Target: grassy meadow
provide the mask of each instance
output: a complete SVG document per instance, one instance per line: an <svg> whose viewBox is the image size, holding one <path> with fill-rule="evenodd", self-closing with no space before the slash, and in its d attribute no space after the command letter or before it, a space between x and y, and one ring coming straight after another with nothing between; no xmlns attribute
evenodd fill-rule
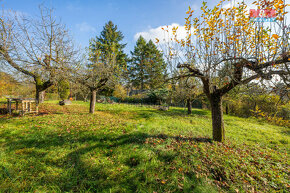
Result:
<svg viewBox="0 0 290 193"><path fill-rule="evenodd" d="M172 107L169 111L161 111L145 106L138 106L122 104L96 104L96 114L88 114L89 104L84 102L75 102L68 106L59 106L56 101L50 101L40 105L40 115L27 115L23 117L6 115L0 115L0 192L161 192L289 192L289 128L271 125L263 121L251 118L246 119L225 115L224 119L226 131L226 143L211 142L212 133L210 112L206 110L194 109L192 115L187 115L185 109Z"/></svg>

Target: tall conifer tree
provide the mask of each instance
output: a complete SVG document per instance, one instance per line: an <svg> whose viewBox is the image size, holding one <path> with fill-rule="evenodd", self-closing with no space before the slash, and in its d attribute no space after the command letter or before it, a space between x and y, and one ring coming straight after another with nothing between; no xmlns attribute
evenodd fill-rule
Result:
<svg viewBox="0 0 290 193"><path fill-rule="evenodd" d="M158 50L156 46L151 40L147 43L145 39L141 35L135 44L134 51L130 53L132 55L129 66L129 78L134 87L141 90L148 89L154 89L160 87L166 75L166 63L164 62L162 53Z"/></svg>
<svg viewBox="0 0 290 193"><path fill-rule="evenodd" d="M125 48L126 44L122 44L121 41L122 41L124 37L121 31L118 30L117 25L114 25L112 21L108 21L110 22L106 23L100 35L90 41L90 49L91 55L93 60L97 60L94 55L94 54L98 49L98 52L101 52L101 55L97 54L105 61L108 56L111 57L115 58L117 64L121 67L125 67L126 65L126 55L123 50Z"/></svg>

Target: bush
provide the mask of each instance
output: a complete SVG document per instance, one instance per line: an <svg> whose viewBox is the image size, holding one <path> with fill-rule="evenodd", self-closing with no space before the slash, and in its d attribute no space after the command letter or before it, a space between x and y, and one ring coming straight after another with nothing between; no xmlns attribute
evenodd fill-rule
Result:
<svg viewBox="0 0 290 193"><path fill-rule="evenodd" d="M157 104L161 104L165 102L168 96L169 92L167 89L158 89L156 90L152 90L148 92L147 96L147 100L151 102L149 103Z"/></svg>
<svg viewBox="0 0 290 193"><path fill-rule="evenodd" d="M289 128L290 124L289 120L283 120L283 118L281 117L277 117L276 114L273 116L272 116L268 113L264 112L260 109L259 108L257 105L255 110L251 110L253 114L256 118L264 119L271 123L275 124L276 125L284 126L288 126Z"/></svg>
<svg viewBox="0 0 290 193"><path fill-rule="evenodd" d="M237 99L229 99L225 101L224 105L228 105L229 111L232 114L242 117L248 117L252 116L252 111L256 109L257 105L258 106L260 110L267 113L272 116L276 114L278 109L276 104L279 102L279 96L275 95L261 95L253 97L248 95L242 95Z"/></svg>
<svg viewBox="0 0 290 193"><path fill-rule="evenodd" d="M122 85L116 85L115 90L113 92L113 96L122 100L123 100L125 99L127 95L126 91Z"/></svg>
<svg viewBox="0 0 290 193"><path fill-rule="evenodd" d="M279 106L278 108L277 115L279 117L281 117L286 120L290 120L290 100L287 104Z"/></svg>
<svg viewBox="0 0 290 193"><path fill-rule="evenodd" d="M63 79L59 81L58 84L58 93L61 100L63 100L67 99L70 93L70 91L69 82L66 80Z"/></svg>

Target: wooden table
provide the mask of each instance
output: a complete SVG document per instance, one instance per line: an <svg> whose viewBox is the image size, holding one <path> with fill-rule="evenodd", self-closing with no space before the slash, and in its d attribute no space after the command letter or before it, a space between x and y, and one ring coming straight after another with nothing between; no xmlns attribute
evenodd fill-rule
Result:
<svg viewBox="0 0 290 193"><path fill-rule="evenodd" d="M8 101L7 108L7 109L10 115L12 112L11 105L14 100L16 103L16 110L19 110L19 103L21 106L21 110L20 110L22 115L24 115L26 113L38 113L38 106L35 99L29 98L7 98L7 103ZM33 111L32 106L33 102L35 104L35 108Z"/></svg>

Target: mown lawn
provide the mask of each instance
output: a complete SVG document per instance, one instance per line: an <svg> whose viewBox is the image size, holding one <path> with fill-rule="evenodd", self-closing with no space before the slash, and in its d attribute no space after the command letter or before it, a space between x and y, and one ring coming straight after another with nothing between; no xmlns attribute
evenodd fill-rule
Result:
<svg viewBox="0 0 290 193"><path fill-rule="evenodd" d="M0 192L145 192L285 192L289 192L289 128L270 125L264 122L253 119L238 118L233 116L224 116L227 141L223 144L211 141L211 126L210 111L194 109L192 115L188 116L183 108L172 108L166 112L147 107L118 104L97 104L95 115L88 114L88 103L76 102L72 105L61 107L54 101L43 104L40 109L41 114L22 117L4 115L0 115Z"/></svg>

